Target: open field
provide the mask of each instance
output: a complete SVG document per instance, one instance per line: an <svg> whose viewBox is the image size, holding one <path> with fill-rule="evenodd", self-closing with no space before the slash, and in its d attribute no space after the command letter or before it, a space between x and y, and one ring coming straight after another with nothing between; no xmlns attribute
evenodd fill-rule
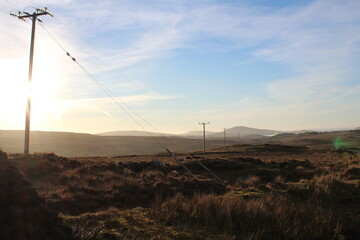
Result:
<svg viewBox="0 0 360 240"><path fill-rule="evenodd" d="M164 138L160 137L126 136L102 136L78 133L58 132L47 132L35 131L31 133L31 144L30 149L32 153L41 152L50 152L67 157L83 157L106 156L112 156L142 154L154 154L162 152L167 148L174 152L189 152L202 150L203 146L203 139L197 139L177 137L168 137ZM326 132L320 133L312 132L308 134L300 134L286 133L268 137L257 135L252 135L242 138L227 138L227 145L242 144L278 144L310 147L315 148L329 148L334 147L334 141L338 138L345 142L349 146L359 146L360 138L359 131L355 130L351 131ZM23 131L0 130L0 149L9 153L15 153L23 151L24 138ZM206 145L208 149L219 148L220 152L224 144L222 138L207 138ZM227 150L231 151L231 147Z"/></svg>
<svg viewBox="0 0 360 240"><path fill-rule="evenodd" d="M214 149L208 153L206 160L197 160L197 152L193 153L194 160L183 154L178 154L178 158L192 171L194 175L187 173L166 154L138 155L131 156L66 158L47 153L25 156L21 154L9 154L10 161L25 174L26 178L31 182L50 209L58 212L65 223L72 228L76 239L203 239L360 239L360 154L353 150L359 142L359 131L352 132L291 136L287 139L272 139L273 143L245 144L228 146L225 152L223 148ZM342 147L335 151L333 142L326 139L341 137L343 145L352 144L351 149ZM220 177L222 182L215 181L196 161L200 161Z"/></svg>
<svg viewBox="0 0 360 240"><path fill-rule="evenodd" d="M192 151L202 149L203 143L201 139L191 139L176 137L166 137L168 138L155 137L156 141L150 137L136 136L102 136L78 133L56 132L35 132L31 133L30 139L31 145L30 149L32 153L41 152L52 152L60 155L69 157L80 156L84 157L101 156L110 156L134 154L151 154L163 152L164 148L156 142L157 141L167 148L172 146L171 142L177 145L175 151ZM0 149L9 153L23 152L24 138L23 131L18 131L0 130ZM208 148L213 148L223 146L223 139L212 139L207 142ZM237 142L229 141L230 144Z"/></svg>

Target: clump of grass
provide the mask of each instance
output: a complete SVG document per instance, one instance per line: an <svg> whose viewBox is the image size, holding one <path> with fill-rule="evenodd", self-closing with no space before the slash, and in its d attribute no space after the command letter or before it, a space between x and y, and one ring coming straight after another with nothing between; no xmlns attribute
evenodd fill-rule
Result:
<svg viewBox="0 0 360 240"><path fill-rule="evenodd" d="M274 180L274 182L283 184L287 182L286 180L287 179L282 176L281 175L277 176Z"/></svg>
<svg viewBox="0 0 360 240"><path fill-rule="evenodd" d="M333 208L337 208L343 204L350 203L353 201L357 201L359 194L358 185L356 181L349 180L340 174L332 173L324 175L314 175L313 179L304 181L306 188L304 198L309 200L318 202L325 206Z"/></svg>
<svg viewBox="0 0 360 240"><path fill-rule="evenodd" d="M162 217L167 224L177 225L204 227L214 232L220 232L233 235L238 239L341 239L340 232L340 225L331 212L325 210L318 205L307 202L294 202L285 196L281 195L267 194L257 198L247 199L236 197L229 198L224 196L206 195L195 195L191 198L187 198L180 194L172 198L164 201L160 200L156 201L152 209L154 214Z"/></svg>
<svg viewBox="0 0 360 240"><path fill-rule="evenodd" d="M313 192L314 196L318 198L330 198L333 200L337 200L349 197L355 190L353 185L348 183L347 179L339 174L331 173L324 175L315 175L312 180L308 181L308 190Z"/></svg>
<svg viewBox="0 0 360 240"><path fill-rule="evenodd" d="M344 168L343 176L349 179L360 179L360 165L352 165L350 166L345 169Z"/></svg>
<svg viewBox="0 0 360 240"><path fill-rule="evenodd" d="M331 194L335 191L341 190L343 181L339 175L333 174L328 174L326 175L319 175L321 176L315 175L313 178L311 182L311 186L314 190L314 192L319 194L322 193Z"/></svg>
<svg viewBox="0 0 360 240"><path fill-rule="evenodd" d="M244 183L249 186L256 186L260 184L261 182L261 178L258 176L251 176L244 180Z"/></svg>

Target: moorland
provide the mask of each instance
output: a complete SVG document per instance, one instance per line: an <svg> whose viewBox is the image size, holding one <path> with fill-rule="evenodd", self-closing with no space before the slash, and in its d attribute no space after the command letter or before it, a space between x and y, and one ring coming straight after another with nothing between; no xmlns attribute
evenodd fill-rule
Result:
<svg viewBox="0 0 360 240"><path fill-rule="evenodd" d="M176 152L177 159L192 172L187 172L165 152L153 154L87 157L65 157L52 153L39 153L27 155L12 153L8 155L10 162L21 171L36 190L48 208L56 212L65 225L71 228L75 239L105 240L110 239L284 239L360 239L360 155L358 151L360 140L360 130L337 132L292 134L281 134L256 141L213 148L207 152L206 159L202 159L202 151ZM217 175L221 180L216 179L201 166L204 165Z"/></svg>

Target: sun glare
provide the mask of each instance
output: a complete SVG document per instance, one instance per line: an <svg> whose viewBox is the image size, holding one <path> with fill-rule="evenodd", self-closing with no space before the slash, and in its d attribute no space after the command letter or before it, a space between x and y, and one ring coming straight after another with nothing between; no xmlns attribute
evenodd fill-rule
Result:
<svg viewBox="0 0 360 240"><path fill-rule="evenodd" d="M28 65L25 59L8 59L4 61L3 66L6 66L1 74L3 79L0 84L2 92L0 96L0 100L3 106L2 109L4 115L2 119L9 128L17 129L22 128L25 120L25 114L27 98L30 94L31 98L31 116L33 121L46 115L52 114L56 114L53 106L56 99L54 97L59 81L56 70L45 59L39 58L36 62L37 67L34 67L32 81L30 86L28 82Z"/></svg>

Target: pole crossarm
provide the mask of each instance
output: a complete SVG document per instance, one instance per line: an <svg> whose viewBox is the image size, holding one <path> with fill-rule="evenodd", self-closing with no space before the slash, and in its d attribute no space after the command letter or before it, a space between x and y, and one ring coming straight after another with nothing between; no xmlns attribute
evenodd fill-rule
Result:
<svg viewBox="0 0 360 240"><path fill-rule="evenodd" d="M26 18L37 18L39 16L46 15L50 15L52 17L54 16L49 12L47 8L46 7L44 8L40 8L36 9L36 11L31 14L27 12L20 12L20 11L16 13L10 13L10 15L18 18L25 21Z"/></svg>

